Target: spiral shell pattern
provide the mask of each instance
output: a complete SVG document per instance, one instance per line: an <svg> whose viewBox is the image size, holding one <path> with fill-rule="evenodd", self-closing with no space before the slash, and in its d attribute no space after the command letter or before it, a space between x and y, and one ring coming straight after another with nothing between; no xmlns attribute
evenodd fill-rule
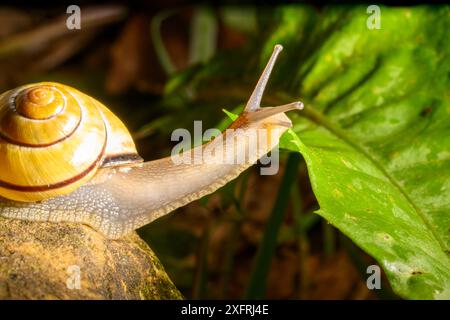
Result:
<svg viewBox="0 0 450 320"><path fill-rule="evenodd" d="M14 200L30 202L37 201L72 192L91 178L111 150L119 147L110 139L118 134L113 132L118 119L96 100L75 89L61 84L44 82L20 87L4 93L0 97L0 196ZM127 135L121 140L132 141L128 132L119 122L120 137ZM132 147L124 153L135 152L134 145L131 141Z"/></svg>

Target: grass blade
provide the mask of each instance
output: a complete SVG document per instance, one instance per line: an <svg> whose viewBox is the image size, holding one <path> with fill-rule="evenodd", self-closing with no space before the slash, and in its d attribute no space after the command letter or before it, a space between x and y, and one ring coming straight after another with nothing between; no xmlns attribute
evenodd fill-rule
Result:
<svg viewBox="0 0 450 320"><path fill-rule="evenodd" d="M285 171L276 200L267 224L260 247L256 256L254 265L249 284L245 297L248 299L260 299L265 296L268 274L270 269L272 258L275 252L278 234L285 216L286 210L289 204L292 185L296 182L298 175L298 169L301 157L298 153L290 153L287 162Z"/></svg>

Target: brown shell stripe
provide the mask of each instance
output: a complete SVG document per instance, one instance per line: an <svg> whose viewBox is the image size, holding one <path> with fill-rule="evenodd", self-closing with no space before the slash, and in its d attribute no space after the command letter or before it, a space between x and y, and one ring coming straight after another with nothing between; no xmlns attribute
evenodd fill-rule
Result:
<svg viewBox="0 0 450 320"><path fill-rule="evenodd" d="M107 143L107 138L106 138L102 149L99 155L95 161L86 169L82 172L73 177L57 183L47 185L35 186L24 186L12 184L8 182L0 181L0 187L6 189L19 191L26 192L41 192L61 188L71 184L83 178L89 174L93 170L94 170L103 159Z"/></svg>
<svg viewBox="0 0 450 320"><path fill-rule="evenodd" d="M68 134L59 139L54 141L47 144L30 144L25 142L17 141L6 136L1 132L0 133L0 138L8 143L9 143L20 146L32 148L42 148L51 146L61 142L67 139L73 135L76 131L80 125L83 117L80 117L80 118L77 123L73 130Z"/></svg>

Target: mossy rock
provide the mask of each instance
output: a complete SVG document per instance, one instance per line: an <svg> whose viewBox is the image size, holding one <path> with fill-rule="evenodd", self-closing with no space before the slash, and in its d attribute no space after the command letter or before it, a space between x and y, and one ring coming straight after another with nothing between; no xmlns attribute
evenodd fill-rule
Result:
<svg viewBox="0 0 450 320"><path fill-rule="evenodd" d="M110 240L89 227L74 223L51 223L33 222L10 219L0 217L0 299L179 299L183 297L170 280L156 256L143 240L134 232L120 240Z"/></svg>

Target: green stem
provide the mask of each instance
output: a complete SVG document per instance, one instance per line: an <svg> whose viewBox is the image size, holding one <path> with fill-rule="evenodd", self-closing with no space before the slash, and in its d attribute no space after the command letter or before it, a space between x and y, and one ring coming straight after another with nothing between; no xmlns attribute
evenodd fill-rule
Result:
<svg viewBox="0 0 450 320"><path fill-rule="evenodd" d="M197 258L197 268L194 279L193 290L192 295L193 299L200 299L206 296L207 285L208 263L208 254L210 238L211 228L211 224L208 224L205 229L203 233Z"/></svg>
<svg viewBox="0 0 450 320"><path fill-rule="evenodd" d="M179 10L168 10L159 13L155 15L151 21L150 26L150 31L155 51L158 58L160 62L162 67L168 76L176 72L176 68L172 62L170 56L167 51L165 47L164 42L161 35L161 28L162 22L175 13Z"/></svg>
<svg viewBox="0 0 450 320"><path fill-rule="evenodd" d="M232 224L231 229L225 251L224 264L223 262L221 285L221 289L220 291L222 300L228 298L228 291L230 283L232 278L232 274L234 263L234 257L236 250L241 225L241 221L233 221Z"/></svg>
<svg viewBox="0 0 450 320"><path fill-rule="evenodd" d="M327 220L323 219L322 220L323 237L324 245L324 254L326 258L330 258L335 252L336 245L335 232L333 226L329 224Z"/></svg>
<svg viewBox="0 0 450 320"><path fill-rule="evenodd" d="M241 204L244 198L249 175L248 171L245 171L241 180L241 184L239 192L236 187L236 194L238 191L238 197L233 195L233 200L236 211L238 218L231 221L232 226L224 256L224 261L222 270L221 297L223 298L227 298L229 285L231 281L235 255L242 223L243 220L246 215L246 211L242 208Z"/></svg>
<svg viewBox="0 0 450 320"><path fill-rule="evenodd" d="M273 208L268 221L266 227L255 261L247 291L245 295L246 299L260 299L264 297L266 291L268 274L270 270L271 263L276 247L279 230L283 222L289 202L291 188L298 176L298 169L301 157L298 153L290 153L287 162L285 172L282 179L280 188Z"/></svg>
<svg viewBox="0 0 450 320"><path fill-rule="evenodd" d="M292 191L293 192L292 201L293 211L293 215L295 222L296 231L297 237L298 263L298 279L297 294L299 299L307 299L309 295L309 277L310 271L308 267L308 261L310 246L307 231L304 220L305 214L302 210L301 205L300 197L301 193L297 184L294 184Z"/></svg>
<svg viewBox="0 0 450 320"><path fill-rule="evenodd" d="M213 56L217 46L218 26L217 19L212 8L205 6L200 6L195 9L191 22L189 54L189 64L192 65L201 62L201 63L205 62Z"/></svg>

